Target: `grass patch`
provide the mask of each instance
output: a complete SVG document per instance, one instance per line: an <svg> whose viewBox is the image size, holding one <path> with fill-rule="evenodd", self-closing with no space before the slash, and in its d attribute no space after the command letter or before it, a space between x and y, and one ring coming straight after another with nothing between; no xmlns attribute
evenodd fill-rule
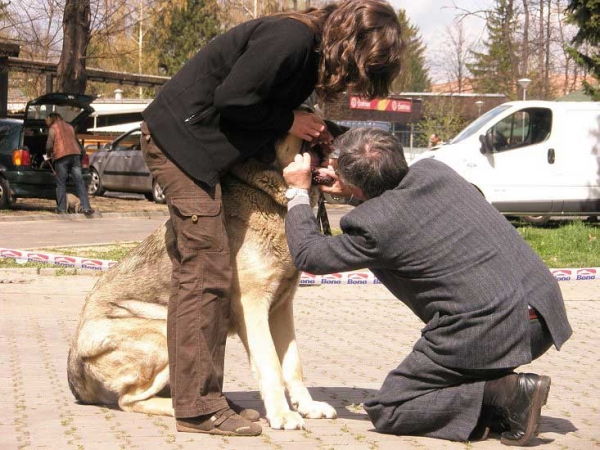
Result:
<svg viewBox="0 0 600 450"><path fill-rule="evenodd" d="M531 225L514 218L511 222L523 238L540 256L550 268L600 267L600 222L586 222L579 220L557 220L541 225ZM40 249L40 252L52 253L57 255L76 256L97 259L119 261L132 249L140 243L122 243L118 244L78 247ZM32 263L20 264L11 258L0 258L0 268L14 268L18 267L35 268L54 267L43 263ZM340 228L333 228L332 235L342 234Z"/></svg>
<svg viewBox="0 0 600 450"><path fill-rule="evenodd" d="M543 225L529 225L519 221L512 222L525 240L538 254L550 268L591 267L600 267L600 222L585 222L580 220L566 221L552 221Z"/></svg>
<svg viewBox="0 0 600 450"><path fill-rule="evenodd" d="M550 268L600 267L600 222L588 222L580 220L554 220L542 225L532 225L516 218L510 220L519 233ZM331 230L333 235L341 234L339 227Z"/></svg>

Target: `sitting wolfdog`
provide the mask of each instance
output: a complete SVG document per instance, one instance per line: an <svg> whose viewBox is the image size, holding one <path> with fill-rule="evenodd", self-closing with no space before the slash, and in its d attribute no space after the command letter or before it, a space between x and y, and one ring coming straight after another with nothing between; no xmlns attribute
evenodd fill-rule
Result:
<svg viewBox="0 0 600 450"><path fill-rule="evenodd" d="M227 230L232 252L235 257L230 332L238 334L247 351L266 410L266 418L273 429L299 429L304 427L304 418L336 418L336 410L326 403L314 401L304 384L301 364L295 337L292 302L301 275L293 264L288 250L284 226L286 212L285 185L282 175L283 168L292 161L301 148L301 141L289 136L277 145L275 163L250 160L234 167L222 181ZM171 225L169 220L100 278L86 299L69 353L68 364L68 379L71 390L78 401L88 404L118 405L122 410L160 415L174 415L171 399L157 394L169 387L169 374L166 337L166 323L170 278L170 264L169 253L173 251L174 241ZM290 410L286 397L287 390L294 411Z"/></svg>

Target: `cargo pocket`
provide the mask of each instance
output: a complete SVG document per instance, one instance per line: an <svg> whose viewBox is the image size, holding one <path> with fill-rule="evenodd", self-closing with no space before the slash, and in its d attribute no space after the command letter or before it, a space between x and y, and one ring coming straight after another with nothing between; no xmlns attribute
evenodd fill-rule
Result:
<svg viewBox="0 0 600 450"><path fill-rule="evenodd" d="M220 212L221 208L220 199L212 200L189 198L173 198L170 202L170 206L172 210L173 225L177 236L179 251L191 250L209 252L218 252L223 250L224 240L224 228Z"/></svg>

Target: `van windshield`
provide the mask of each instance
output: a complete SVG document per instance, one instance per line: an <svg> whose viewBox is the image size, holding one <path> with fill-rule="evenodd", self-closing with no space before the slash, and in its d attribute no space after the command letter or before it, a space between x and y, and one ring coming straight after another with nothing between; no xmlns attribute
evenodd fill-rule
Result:
<svg viewBox="0 0 600 450"><path fill-rule="evenodd" d="M471 123L456 136L447 143L454 144L459 142L471 136L477 132L481 128L492 119L511 107L510 105L504 104L498 106L487 112Z"/></svg>

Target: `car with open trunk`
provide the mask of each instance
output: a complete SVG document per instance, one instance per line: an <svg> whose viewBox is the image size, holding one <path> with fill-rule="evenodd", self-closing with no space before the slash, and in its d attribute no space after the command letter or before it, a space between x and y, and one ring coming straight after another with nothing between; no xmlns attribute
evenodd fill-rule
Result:
<svg viewBox="0 0 600 450"><path fill-rule="evenodd" d="M0 119L0 209L9 208L17 198L40 198L53 199L56 195L56 179L52 164L44 163L48 133L44 119L51 113L59 113L65 121L73 125L77 133L84 133L85 120L94 110L90 105L94 97L78 94L52 93L37 98L27 103L23 119ZM90 183L89 158L82 149L82 174L86 186ZM69 178L67 185L67 192L76 193L73 181Z"/></svg>

